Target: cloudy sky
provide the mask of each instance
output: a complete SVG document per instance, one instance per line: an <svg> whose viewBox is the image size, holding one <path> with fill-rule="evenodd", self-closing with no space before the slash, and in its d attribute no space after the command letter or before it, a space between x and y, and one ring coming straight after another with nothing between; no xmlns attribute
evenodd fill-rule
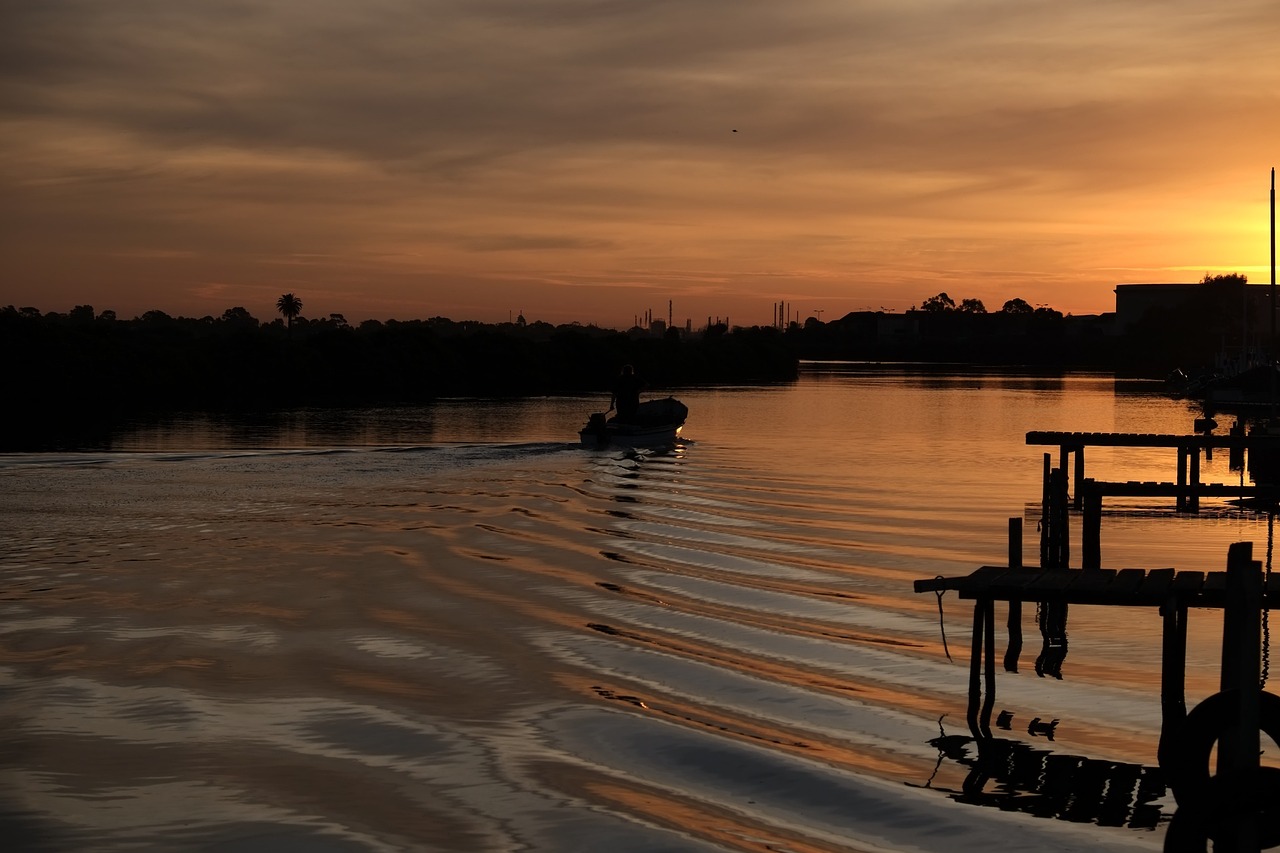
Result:
<svg viewBox="0 0 1280 853"><path fill-rule="evenodd" d="M1240 272L1269 283L1268 173L1280 158L1280 8L1274 0L320 0L6 0L0 9L0 303L63 312L80 303L132 317L152 308L197 317L241 305L263 320L286 290L302 297L305 317L506 319L521 311L530 319L624 327L647 310L680 323L727 317L736 325L772 323L775 302L826 320L863 308L903 310L938 292L981 299L993 311L1014 296L1076 314L1111 310L1117 282L1196 281L1207 272Z"/></svg>

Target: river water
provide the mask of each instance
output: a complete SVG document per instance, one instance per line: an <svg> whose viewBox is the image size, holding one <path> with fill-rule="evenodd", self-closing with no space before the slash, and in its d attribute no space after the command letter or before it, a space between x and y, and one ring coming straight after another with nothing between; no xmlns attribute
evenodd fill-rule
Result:
<svg viewBox="0 0 1280 853"><path fill-rule="evenodd" d="M575 431L601 400L446 401L428 410L313 411L235 420L190 418L137 426L78 454L0 454L0 830L22 850L836 851L1159 850L1174 804L1154 766L1159 717L1160 620L1155 611L1073 607L1063 679L1037 678L1035 608L1026 608L1023 666L998 678L998 744L1008 757L1004 772L982 775L966 724L969 603L912 592L912 581L1006 562L1008 519L1025 519L1025 562L1035 565L1044 448L1025 445L1027 430L1189 432L1194 413L1149 385L1094 375L1045 376L854 365L808 365L794 385L681 392L691 411L682 444L664 454L579 450ZM1211 500L1197 516L1173 514L1167 501L1110 501L1102 527L1104 566L1219 570L1230 542L1253 541L1259 560L1267 554L1268 518ZM1089 450L1088 475L1111 480L1173 480L1175 451ZM1214 612L1192 611L1187 702L1215 691L1222 624ZM1223 453L1203 466L1206 482L1239 482Z"/></svg>

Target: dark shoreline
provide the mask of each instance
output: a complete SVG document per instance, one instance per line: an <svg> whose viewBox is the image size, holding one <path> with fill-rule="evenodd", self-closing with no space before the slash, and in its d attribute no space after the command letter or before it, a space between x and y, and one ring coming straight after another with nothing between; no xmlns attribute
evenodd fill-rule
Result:
<svg viewBox="0 0 1280 853"><path fill-rule="evenodd" d="M12 414L0 428L0 451L63 449L98 445L121 424L178 414L277 412L301 408L425 405L447 397L515 397L606 394L621 365L633 364L652 394L699 386L759 384L795 381L801 360L934 365L943 370L962 365L1025 369L1043 373L1089 370L1146 378L1165 375L1165 363L1133 355L1144 351L1139 337L1109 335L1096 317L1065 317L1055 312L1031 315L916 314L910 337L894 337L857 314L828 323L794 323L788 328L711 325L697 332L655 325L621 332L591 326L512 323L492 325L443 319L348 324L337 316L328 320L261 323L241 310L231 309L220 318L174 318L157 311L128 321L81 306L67 315L0 309L0 351L17 371L8 395ZM883 315L884 324L902 315Z"/></svg>

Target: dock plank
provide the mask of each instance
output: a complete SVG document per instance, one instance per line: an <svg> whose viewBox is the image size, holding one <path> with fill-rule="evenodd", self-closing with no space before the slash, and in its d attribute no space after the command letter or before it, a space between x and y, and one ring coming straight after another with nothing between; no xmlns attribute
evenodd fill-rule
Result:
<svg viewBox="0 0 1280 853"><path fill-rule="evenodd" d="M1161 605L1170 597L1172 584L1176 573L1174 568L1160 568L1147 571L1133 597L1136 604Z"/></svg>
<svg viewBox="0 0 1280 853"><path fill-rule="evenodd" d="M1070 601L1080 603L1088 603L1096 601L1100 603L1121 603L1109 589L1117 574L1117 570L1107 569L1083 569L1070 588Z"/></svg>
<svg viewBox="0 0 1280 853"><path fill-rule="evenodd" d="M1112 582L1110 588L1116 596L1134 596L1146 577L1146 570L1135 568L1126 568L1118 571L1115 578Z"/></svg>
<svg viewBox="0 0 1280 853"><path fill-rule="evenodd" d="M1173 595L1190 603L1190 600L1200 593L1204 585L1205 573L1200 571L1180 571L1175 574L1170 590Z"/></svg>
<svg viewBox="0 0 1280 853"><path fill-rule="evenodd" d="M1001 598L1014 598L1033 584L1042 575L1045 570L1038 568L1021 568L1019 569L1010 569L990 584L989 589L994 596Z"/></svg>

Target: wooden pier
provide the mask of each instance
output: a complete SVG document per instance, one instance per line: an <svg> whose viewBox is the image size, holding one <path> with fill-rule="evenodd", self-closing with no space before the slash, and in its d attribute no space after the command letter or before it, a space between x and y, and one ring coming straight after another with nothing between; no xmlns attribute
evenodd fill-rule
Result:
<svg viewBox="0 0 1280 853"><path fill-rule="evenodd" d="M1199 473L1200 454L1220 447L1234 454L1257 452L1280 455L1280 434L1244 435L1240 429L1229 434L1155 435L1106 433L1028 432L1026 443L1059 446L1060 468L1052 469L1050 455L1045 453L1040 568L1022 567L1022 518L1010 519L1008 566L983 566L965 576L916 580L915 592L942 595L949 590L974 603L967 723L980 748L992 739L990 724L996 693L996 644L995 601L1008 602L1008 644L1003 668L1016 673L1022 646L1021 603L1036 602L1043 645L1035 666L1038 675L1059 677L1067 652L1066 625L1068 605L1157 608L1163 621L1160 700L1162 723L1157 758L1179 807L1166 835L1166 850L1204 850L1212 839L1215 850L1254 851L1280 845L1280 808L1258 792L1280 786L1280 770L1259 766L1260 733L1280 743L1280 697L1261 689L1262 612L1280 604L1280 579L1252 558L1252 542L1231 545L1223 571L1101 567L1100 531L1104 496L1175 497L1179 511L1197 512L1201 496L1248 497L1274 505L1280 498L1280 485L1201 484ZM1185 698L1188 611L1198 608L1223 610L1221 690L1188 713ZM1175 448L1178 452L1178 480L1170 483L1104 482L1085 477L1084 448L1090 446ZM1068 460L1075 453L1075 507L1082 513L1082 568L1070 568ZM1216 772L1210 772L1211 752L1217 747Z"/></svg>
<svg viewBox="0 0 1280 853"><path fill-rule="evenodd" d="M1280 434L1246 434L1240 429L1222 435L1203 433L1187 435L1032 431L1026 434L1026 444L1058 446L1060 466L1056 475L1051 474L1051 454L1044 454L1046 502L1050 488L1065 495L1068 485L1066 473L1070 459L1074 455L1074 488L1071 505L1081 513L1081 568L1101 568L1101 522L1104 498L1109 497L1167 497L1175 499L1175 509L1180 512L1199 512L1201 498L1216 497L1258 502L1265 505L1280 505L1280 483L1249 484L1241 483L1202 483L1200 476L1201 454L1224 448L1233 455L1233 464L1244 466L1246 453L1280 459ZM1085 469L1085 447L1173 448L1177 450L1176 481L1164 482L1140 481L1102 481L1087 477ZM1052 476L1062 477L1061 482L1051 480Z"/></svg>
<svg viewBox="0 0 1280 853"><path fill-rule="evenodd" d="M1260 731L1280 739L1280 697L1260 690L1260 612L1280 603L1280 576L1263 576L1260 564L1252 559L1252 542L1231 546L1225 571L1180 571L1173 569L1048 569L985 565L966 576L916 580L916 593L956 591L961 599L975 600L967 722L979 746L992 738L990 725L996 697L996 650L995 601L1010 603L1010 650L1004 661L1006 670L1017 671L1017 649L1021 647L1020 610L1022 601L1063 608L1068 604L1158 608L1163 621L1161 680L1161 728L1157 759L1183 815L1177 834L1183 840L1231 837L1227 845L1213 850L1254 851L1262 849L1259 838L1280 831L1276 817L1258 802L1257 783L1275 784L1279 773L1259 766ZM1185 695L1188 611L1196 607L1224 610L1220 691L1187 713ZM1218 750L1216 773L1210 773L1210 755L1216 743ZM1052 639L1047 636L1045 654L1053 655ZM1229 829L1221 826L1223 813L1230 817ZM1165 849L1206 849L1192 845Z"/></svg>
<svg viewBox="0 0 1280 853"><path fill-rule="evenodd" d="M1161 497L1176 497L1178 510L1197 511L1199 496L1222 495L1252 495L1253 490L1265 488L1230 484L1204 484L1200 482L1200 462L1202 453L1210 453L1215 449L1224 449L1236 455L1243 465L1243 454L1251 452L1280 453L1280 434L1245 434L1242 429L1234 429L1228 433L1159 434L1031 431L1026 434L1027 445L1058 446L1060 468L1065 474L1070 459L1074 455L1075 509L1083 509L1085 494L1080 486L1086 482L1085 463L1085 447L1171 448L1177 451L1176 482L1140 484L1141 490L1127 493ZM1102 493L1127 494L1121 489L1139 484L1099 483ZM1256 496L1269 497L1274 493L1274 487L1265 487L1272 490Z"/></svg>

